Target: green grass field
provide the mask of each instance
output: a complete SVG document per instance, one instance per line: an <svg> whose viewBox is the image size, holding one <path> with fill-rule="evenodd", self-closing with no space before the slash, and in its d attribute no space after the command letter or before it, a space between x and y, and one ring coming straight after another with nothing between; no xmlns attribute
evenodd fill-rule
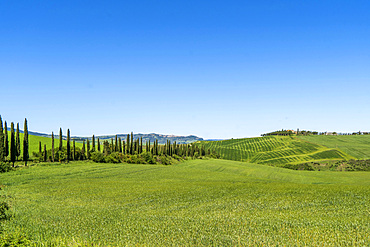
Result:
<svg viewBox="0 0 370 247"><path fill-rule="evenodd" d="M294 137L276 136L269 136L268 137L250 138L225 140L223 141L207 141L197 142L200 144L205 145L205 147L215 151L220 154L221 158L230 160L243 161L254 163L275 165L288 164L294 164L312 161L327 160L344 160L353 159L354 157L335 147L327 147L320 144L308 142Z"/></svg>
<svg viewBox="0 0 370 247"><path fill-rule="evenodd" d="M5 185L1 193L11 205L12 219L4 223L4 229L8 232L20 231L40 245L64 245L76 243L94 243L103 246L251 246L319 246L370 246L370 219L368 206L370 205L370 172L317 172L297 171L268 166L225 160L191 160L171 166L115 164L100 164L88 162L75 162L61 165L35 166L7 173L0 174L0 182Z"/></svg>
<svg viewBox="0 0 370 247"><path fill-rule="evenodd" d="M350 135L348 136L298 136L299 139L331 148L339 149L348 154L358 159L370 159L370 135Z"/></svg>

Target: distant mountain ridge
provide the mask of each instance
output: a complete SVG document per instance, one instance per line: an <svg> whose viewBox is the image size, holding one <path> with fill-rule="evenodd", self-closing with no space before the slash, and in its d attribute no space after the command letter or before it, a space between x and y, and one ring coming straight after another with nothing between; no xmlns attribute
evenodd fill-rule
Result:
<svg viewBox="0 0 370 247"><path fill-rule="evenodd" d="M149 139L152 144L157 139L159 144L165 144L168 139L172 143L176 141L176 143L181 144L187 144L192 143L198 141L203 141L204 139L200 137L194 136L196 135L183 136L171 135L151 133L147 134L140 134L142 133L135 134L134 132L134 139L138 139L143 138L143 142L149 141ZM51 134L39 133L40 132L29 131L30 136L31 135L51 138ZM95 139L99 138L101 140L106 140L115 139L115 135L103 135L99 136L95 136ZM90 140L93 138L91 137L71 136L71 139L73 139L77 141L81 141L89 139ZM129 134L117 134L117 137L122 139L122 141L126 141L127 135ZM59 138L59 133L54 133L55 139ZM63 139L67 139L65 135L63 135ZM19 133L23 133L22 129ZM8 131L10 131L10 128L8 128Z"/></svg>

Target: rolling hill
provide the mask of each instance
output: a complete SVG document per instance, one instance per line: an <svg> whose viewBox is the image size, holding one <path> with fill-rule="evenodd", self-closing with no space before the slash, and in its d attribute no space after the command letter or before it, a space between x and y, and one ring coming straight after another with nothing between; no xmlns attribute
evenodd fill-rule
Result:
<svg viewBox="0 0 370 247"><path fill-rule="evenodd" d="M270 136L266 137L250 138L239 139L235 139L220 141L207 141L197 142L196 145L204 145L206 149L213 150L220 155L221 158L230 160L243 161L254 163L274 165L293 164L297 164L307 162L329 160L345 160L354 159L355 157L338 148L325 146L318 143L309 142L299 138L288 136Z"/></svg>
<svg viewBox="0 0 370 247"><path fill-rule="evenodd" d="M299 139L331 148L339 149L348 154L358 159L370 159L370 135L355 135L333 136L327 136L320 135L316 136L298 136Z"/></svg>

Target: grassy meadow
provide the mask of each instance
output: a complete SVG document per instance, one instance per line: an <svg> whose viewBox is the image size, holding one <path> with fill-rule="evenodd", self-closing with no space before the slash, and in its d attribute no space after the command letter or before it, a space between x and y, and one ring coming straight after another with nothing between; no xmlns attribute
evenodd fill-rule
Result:
<svg viewBox="0 0 370 247"><path fill-rule="evenodd" d="M334 148L339 149L348 154L358 159L370 159L370 135L359 135L337 136L322 136L298 136L299 139L312 143L321 145L325 146L329 148Z"/></svg>
<svg viewBox="0 0 370 247"><path fill-rule="evenodd" d="M265 137L237 139L233 139L221 141L206 141L198 142L198 145L202 144L206 147L219 153L221 158L230 160L251 162L252 163L276 165L277 166L284 164L295 164L312 161L333 160L343 160L354 159L354 157L335 147L329 147L316 143L309 142L295 137L285 136L268 136Z"/></svg>
<svg viewBox="0 0 370 247"><path fill-rule="evenodd" d="M20 231L34 241L35 245L72 245L77 243L94 244L104 246L233 246L237 245L262 246L284 245L289 246L346 246L350 245L363 246L370 246L370 218L368 208L370 204L370 174L366 172L319 172L297 171L255 164L225 160L190 160L171 166L116 164L100 164L89 162L72 162L68 164L40 165L23 168L11 172L0 174L0 181L4 186L1 192L11 206L12 219L4 222L4 231L9 232Z"/></svg>

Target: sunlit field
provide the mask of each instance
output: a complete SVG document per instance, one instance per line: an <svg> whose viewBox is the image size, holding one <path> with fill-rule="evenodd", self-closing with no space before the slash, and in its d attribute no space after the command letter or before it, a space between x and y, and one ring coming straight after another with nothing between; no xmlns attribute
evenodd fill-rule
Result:
<svg viewBox="0 0 370 247"><path fill-rule="evenodd" d="M149 246L204 246L267 245L308 246L317 245L346 246L350 245L365 246L370 245L370 219L368 207L370 203L370 174L366 172L320 172L298 171L234 161L220 160L191 160L171 166L154 165L100 164L89 162L72 162L68 164L40 165L0 174L0 180L5 186L1 191L11 206L12 219L3 222L5 232L20 231L37 244L45 244L66 245L75 243L118 246L144 245Z"/></svg>

